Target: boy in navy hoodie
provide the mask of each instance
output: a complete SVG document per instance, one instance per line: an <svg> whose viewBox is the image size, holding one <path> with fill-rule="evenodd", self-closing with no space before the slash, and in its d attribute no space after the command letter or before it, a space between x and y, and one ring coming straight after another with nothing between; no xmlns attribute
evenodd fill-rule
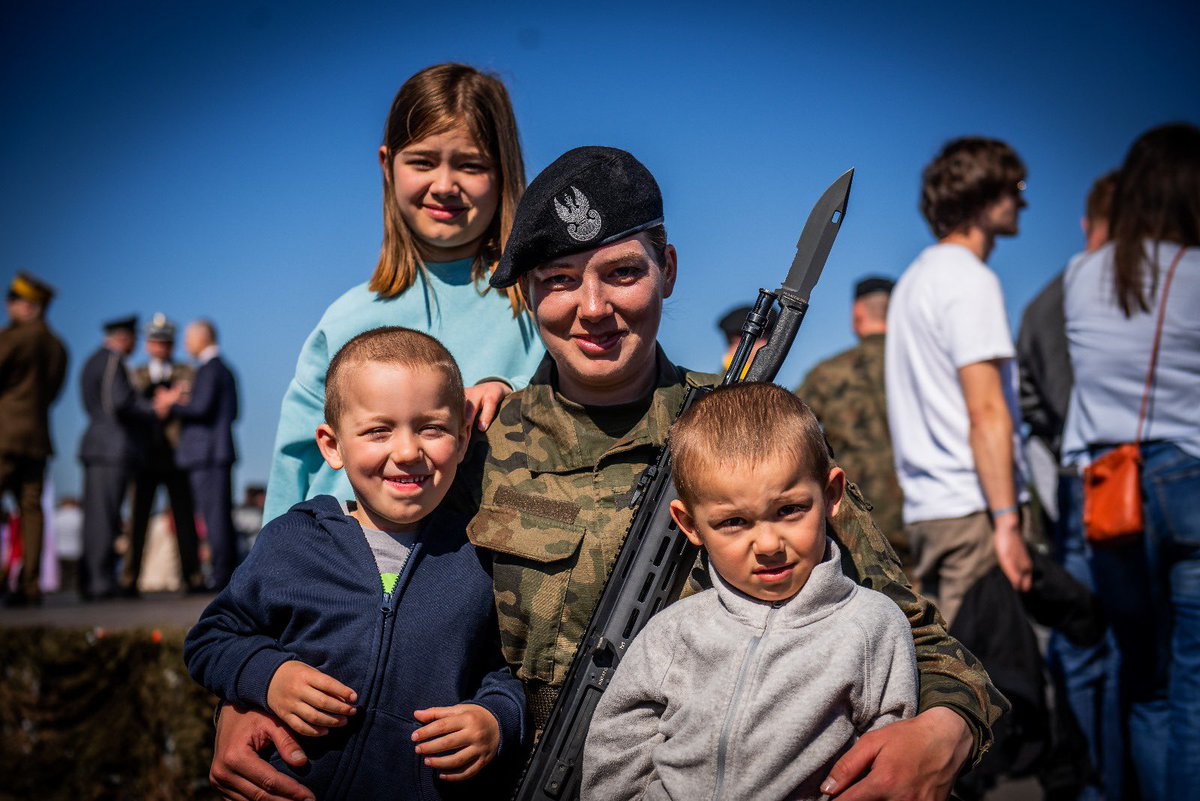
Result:
<svg viewBox="0 0 1200 801"><path fill-rule="evenodd" d="M322 454L333 469L345 469L355 496L350 502L323 495L299 504L263 528L251 553L186 637L185 660L193 678L227 702L271 712L301 736L310 762L297 772L275 754L271 764L309 787L319 798L508 797L510 768L524 740L524 695L501 656L490 572L464 536L467 520L442 504L469 443L462 378L452 357L436 339L404 328L379 328L354 337L332 360L326 378L325 419L315 434Z"/></svg>

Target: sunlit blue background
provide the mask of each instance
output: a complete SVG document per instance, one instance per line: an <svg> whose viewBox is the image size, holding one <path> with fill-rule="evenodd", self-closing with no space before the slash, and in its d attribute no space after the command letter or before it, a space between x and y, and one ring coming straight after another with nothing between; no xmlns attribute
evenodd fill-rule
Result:
<svg viewBox="0 0 1200 801"><path fill-rule="evenodd" d="M724 344L713 323L727 309L781 280L806 213L823 188L850 165L857 170L848 216L781 382L792 385L818 360L853 344L848 307L854 278L871 271L896 276L931 238L916 209L920 170L946 139L970 133L1005 138L1029 165L1028 209L1018 238L1001 242L993 257L1014 323L1024 305L1081 244L1078 221L1090 181L1115 166L1136 134L1162 121L1200 119L1197 3L740 3L620 4L573 0L536 4L456 3L38 2L7 2L0 33L0 281L27 268L59 287L49 318L72 352L70 383L52 416L58 456L51 469L60 493L79 491L76 445L85 423L78 398L78 368L100 340L100 321L126 313L163 311L178 321L211 315L242 385L239 483L265 480L280 400L301 343L330 300L371 274L381 235L380 176L375 155L390 98L410 73L433 63L457 59L499 73L512 91L530 177L566 149L586 143L628 148L647 164L663 186L670 237L679 248L681 278L660 336L671 357L694 368L716 368Z"/></svg>

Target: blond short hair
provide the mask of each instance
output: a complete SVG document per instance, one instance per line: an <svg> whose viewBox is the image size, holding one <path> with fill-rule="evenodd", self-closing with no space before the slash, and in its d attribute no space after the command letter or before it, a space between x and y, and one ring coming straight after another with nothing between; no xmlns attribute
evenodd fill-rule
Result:
<svg viewBox="0 0 1200 801"><path fill-rule="evenodd" d="M672 426L669 437L674 481L680 498L686 505L693 506L704 493L706 475L715 469L742 468L778 457L794 463L815 480L824 482L833 466L830 453L816 416L808 406L793 393L776 385L752 382L720 387L693 404Z"/></svg>
<svg viewBox="0 0 1200 801"><path fill-rule="evenodd" d="M381 327L359 334L344 345L333 358L326 373L324 411L326 423L336 428L344 410L350 387L351 368L367 363L391 364L408 368L428 370L440 374L450 395L451 408L461 422L465 398L463 380L459 369L452 355L437 339L421 332L401 327Z"/></svg>

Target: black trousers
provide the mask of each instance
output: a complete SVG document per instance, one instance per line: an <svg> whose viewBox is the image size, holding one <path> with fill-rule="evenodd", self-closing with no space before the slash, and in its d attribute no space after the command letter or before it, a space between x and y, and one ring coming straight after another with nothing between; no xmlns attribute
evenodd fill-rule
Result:
<svg viewBox="0 0 1200 801"><path fill-rule="evenodd" d="M212 580L214 588L221 589L228 583L236 563L236 537L232 521L232 503L231 466L192 468L188 472L197 511L204 523L212 564Z"/></svg>
<svg viewBox="0 0 1200 801"><path fill-rule="evenodd" d="M131 546L125 565L122 583L128 587L136 587L140 576L146 536L155 497L159 486L165 486L174 523L184 585L195 588L202 581L198 550L198 540L195 522L195 508L188 473L178 469L141 469L134 476Z"/></svg>
<svg viewBox="0 0 1200 801"><path fill-rule="evenodd" d="M18 592L31 599L40 596L39 578L45 525L42 499L46 461L13 454L0 454L0 494L10 491L17 501L20 517L20 534L22 549L22 565L18 583Z"/></svg>
<svg viewBox="0 0 1200 801"><path fill-rule="evenodd" d="M115 591L115 558L112 544L122 529L121 508L127 491L130 468L123 464L100 463L84 465L83 532L83 564L80 572L81 592L85 595L104 595Z"/></svg>

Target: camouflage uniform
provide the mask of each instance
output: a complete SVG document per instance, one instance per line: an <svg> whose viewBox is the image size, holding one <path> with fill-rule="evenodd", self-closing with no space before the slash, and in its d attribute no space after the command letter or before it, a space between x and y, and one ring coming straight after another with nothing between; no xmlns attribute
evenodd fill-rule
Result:
<svg viewBox="0 0 1200 801"><path fill-rule="evenodd" d="M869 501L873 519L906 566L911 566L911 556L901 517L903 498L896 476L887 417L884 384L884 334L874 334L863 338L859 345L820 363L810 371L796 392L812 409L820 421L838 462L859 486Z"/></svg>
<svg viewBox="0 0 1200 801"><path fill-rule="evenodd" d="M543 726L558 686L562 685L632 518L628 503L636 479L662 446L689 386L715 384L711 375L690 372L672 365L659 349L657 383L646 414L626 435L614 439L598 427L585 408L564 399L553 390L555 365L547 356L527 387L507 398L490 428L479 509L467 530L472 543L493 554L493 575L505 657L525 683L536 728ZM860 584L884 592L900 606L912 624L921 675L921 709L945 705L960 711L973 729L977 756L991 744L990 726L1008 706L973 656L948 636L934 606L913 592L889 545L872 524L860 495L854 490L829 532L844 546L844 570Z"/></svg>

